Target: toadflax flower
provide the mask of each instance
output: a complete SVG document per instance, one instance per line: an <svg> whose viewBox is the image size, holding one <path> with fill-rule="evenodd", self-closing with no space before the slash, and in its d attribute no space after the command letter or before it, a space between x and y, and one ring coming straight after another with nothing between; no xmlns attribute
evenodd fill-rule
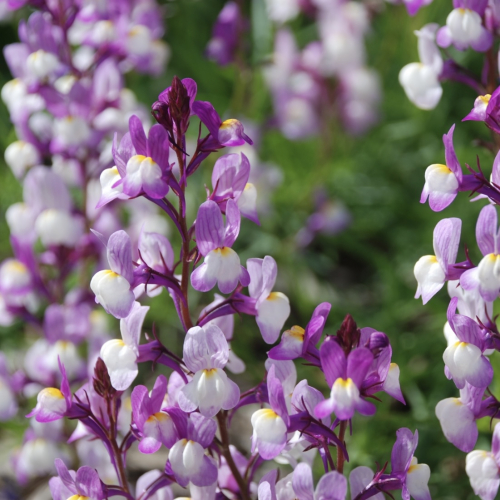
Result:
<svg viewBox="0 0 500 500"><path fill-rule="evenodd" d="M195 229L196 239L199 251L205 258L203 263L191 273L191 283L194 289L203 292L209 291L218 283L219 290L223 293L231 293L240 281L242 286L247 286L250 282L250 277L247 270L241 265L239 257L235 251L231 248L239 233L241 220L239 211L235 202L229 199L226 206L226 223L225 227L219 206L214 201L208 200L201 205L198 211Z"/></svg>
<svg viewBox="0 0 500 500"><path fill-rule="evenodd" d="M132 251L130 238L125 231L121 230L112 234L109 238L107 245L107 258L111 269L100 271L94 275L90 283L90 286L95 295L95 301L103 306L108 313L120 319L127 317L132 309L135 299L132 289L133 277Z"/></svg>
<svg viewBox="0 0 500 500"><path fill-rule="evenodd" d="M229 350L227 341L221 329L212 323L202 327L196 326L188 330L184 341L183 358L186 365L194 374L193 379L180 390L178 397L178 402L181 409L186 412L192 412L198 408L201 414L208 418L215 416L221 409L228 410L233 408L238 404L240 395L239 387L229 379L223 370L229 360Z"/></svg>

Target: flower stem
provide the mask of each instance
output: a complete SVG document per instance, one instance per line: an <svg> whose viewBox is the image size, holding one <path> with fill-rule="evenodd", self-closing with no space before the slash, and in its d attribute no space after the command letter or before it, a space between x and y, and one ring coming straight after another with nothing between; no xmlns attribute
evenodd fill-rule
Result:
<svg viewBox="0 0 500 500"><path fill-rule="evenodd" d="M342 450L341 447L337 446L337 471L342 474L344 465L345 458ZM339 433L339 439L345 446L344 436L345 438L345 433L347 426L347 422L348 421L344 420L340 422Z"/></svg>
<svg viewBox="0 0 500 500"><path fill-rule="evenodd" d="M219 424L219 428L221 437L221 451L240 489L240 495L242 500L250 500L248 492L248 485L238 469L231 454L229 446L229 437L226 423L227 411L221 411L217 415L217 419Z"/></svg>

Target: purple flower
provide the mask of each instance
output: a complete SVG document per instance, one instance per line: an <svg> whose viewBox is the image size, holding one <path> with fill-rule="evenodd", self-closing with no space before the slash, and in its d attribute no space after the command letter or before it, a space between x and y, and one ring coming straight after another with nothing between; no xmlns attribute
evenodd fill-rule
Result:
<svg viewBox="0 0 500 500"><path fill-rule="evenodd" d="M205 258L203 264L196 268L191 275L191 284L195 290L206 292L212 289L217 282L221 293L231 293L240 281L242 286L247 286L250 282L250 277L248 272L240 263L239 255L231 248L239 233L241 219L237 204L232 200L228 200L226 207L226 225L224 226L222 214L218 205L214 201L208 200L199 207L195 229L197 245L200 252Z"/></svg>
<svg viewBox="0 0 500 500"><path fill-rule="evenodd" d="M144 319L149 309L149 306L141 306L138 302L134 302L131 310L127 317L120 320L120 328L122 339L113 339L108 341L103 344L100 350L100 356L106 365L110 378L112 386L117 390L122 391L126 390L132 383L138 373L137 359L139 355L139 345L141 332Z"/></svg>
<svg viewBox="0 0 500 500"><path fill-rule="evenodd" d="M446 48L453 44L459 50L464 50L470 47L474 50L480 52L485 52L491 47L493 40L493 34L484 27L481 19L484 14L486 6L486 2L482 1L478 2L472 2L468 0L460 0L454 2L454 8L448 16L446 22L446 26L440 28L437 34L437 42L440 47Z"/></svg>
<svg viewBox="0 0 500 500"><path fill-rule="evenodd" d="M194 101L192 108L193 112L197 115L210 132L209 138L203 145L203 150L214 149L219 149L223 147L240 146L245 143L253 144L252 140L244 133L244 128L241 122L235 119L229 119L222 122L217 112L211 103L203 101Z"/></svg>
<svg viewBox="0 0 500 500"><path fill-rule="evenodd" d="M108 240L107 249L107 258L111 269L100 271L94 275L89 285L96 296L95 301L103 306L106 311L117 318L126 318L132 309L135 299L134 295L131 288L133 281L132 251L130 238L125 231L121 230L112 234Z"/></svg>
<svg viewBox="0 0 500 500"><path fill-rule="evenodd" d="M193 379L182 388L178 396L178 402L181 409L186 412L192 412L199 408L200 413L207 418L215 416L221 409L228 410L233 408L238 404L240 395L239 387L229 379L223 369L229 360L229 350L226 338L218 326L209 324L202 327L196 326L188 330L184 341L183 358L187 368L194 373Z"/></svg>
<svg viewBox="0 0 500 500"><path fill-rule="evenodd" d="M290 421L288 410L286 405L282 383L276 375L276 367L273 363L267 375L267 387L268 389L270 409L261 409L254 412L251 418L251 422L253 427L252 444L252 452L258 451L261 457L266 460L272 459L279 455L286 445L288 428Z"/></svg>
<svg viewBox="0 0 500 500"><path fill-rule="evenodd" d="M500 288L500 233L498 229L497 216L496 208L492 205L488 205L481 210L476 227L476 239L480 250L484 257L476 268L470 269L464 272L460 279L460 283L463 288L468 291L478 288L480 294L483 299L488 302L492 302L497 298Z"/></svg>
<svg viewBox="0 0 500 500"><path fill-rule="evenodd" d="M425 183L421 197L420 202L425 203L429 198L429 206L434 211L441 211L452 203L458 192L463 177L461 167L456 156L453 145L453 134L455 126L454 124L447 134L443 135L443 139L445 150L446 165L438 164L431 165L426 169L425 176Z"/></svg>
<svg viewBox="0 0 500 500"><path fill-rule="evenodd" d="M37 422L51 422L63 418L72 405L72 395L65 369L63 364L59 360L59 366L62 377L61 386L60 390L52 387L43 389L37 396L37 405L30 413L26 415L27 418L34 416Z"/></svg>
<svg viewBox="0 0 500 500"><path fill-rule="evenodd" d="M344 475L336 471L329 472L323 475L319 481L315 490L314 489L312 471L310 466L306 463L299 463L296 467L293 473L292 486L298 500L312 500L316 499L333 500L344 500L347 493L347 481Z"/></svg>
<svg viewBox="0 0 500 500"><path fill-rule="evenodd" d="M466 458L466 471L475 494L479 496L482 500L495 500L500 483L500 425L496 424L493 434L492 447L491 452L476 450L469 453Z"/></svg>
<svg viewBox="0 0 500 500"><path fill-rule="evenodd" d="M421 257L414 266L414 274L418 284L417 290L415 298L421 297L424 305L444 286L445 281L457 278L457 270L454 266L458 251L462 223L460 219L456 218L442 219L436 226L433 233L433 243L435 255L429 255Z"/></svg>
<svg viewBox="0 0 500 500"><path fill-rule="evenodd" d="M212 37L209 42L206 51L208 58L215 61L219 65L224 66L234 61L236 51L238 46L238 42L244 25L238 4L233 1L229 1L224 6L217 18L212 31Z"/></svg>
<svg viewBox="0 0 500 500"><path fill-rule="evenodd" d="M466 117L461 120L466 121L470 120L475 121L485 121L487 116L487 109L491 98L491 94L484 94L486 95L481 95L476 98L474 102L474 106L470 113Z"/></svg>
<svg viewBox="0 0 500 500"><path fill-rule="evenodd" d="M272 344L278 339L282 327L290 314L290 307L288 298L282 292L272 292L277 276L277 265L275 260L271 256L267 256L263 259L252 258L247 260L247 266L250 277L250 283L248 288L250 297L254 302L254 306L256 313L256 320L265 343Z"/></svg>
<svg viewBox="0 0 500 500"><path fill-rule="evenodd" d="M477 388L467 383L460 391L460 398L448 398L441 401L437 404L435 411L436 415L440 422L443 433L448 441L464 452L470 452L475 446L478 436L478 431L476 419L485 416L481 402L485 389L483 388Z"/></svg>
<svg viewBox="0 0 500 500"><path fill-rule="evenodd" d="M403 500L409 500L410 496L415 500L430 500L430 493L427 485L430 477L430 470L427 464L418 464L416 457L414 455L418 442L418 430L413 434L408 428L402 428L397 431L397 439L392 451L391 458L391 464L392 470L389 477L400 481Z"/></svg>
<svg viewBox="0 0 500 500"><path fill-rule="evenodd" d="M147 387L141 385L134 387L131 397L132 407L133 428L140 440L139 447L139 451L147 454L154 453L159 450L162 444L169 448L173 446L178 439L178 434L173 421L169 414L165 411L161 411L164 404L164 400L167 390L167 380L163 375L159 375L150 396Z"/></svg>
<svg viewBox="0 0 500 500"><path fill-rule="evenodd" d="M449 324L456 335L459 341L449 346L444 352L443 357L446 367L445 373L455 382L456 386L460 389L464 388L466 382L475 387L480 388L486 387L491 383L493 376L493 369L489 360L483 354L487 347L485 335L483 331L475 321L466 316L455 314L458 298L453 298L450 303L447 314Z"/></svg>
<svg viewBox="0 0 500 500"><path fill-rule="evenodd" d="M330 397L317 405L315 409L315 414L319 419L334 413L339 420L348 420L352 418L356 410L363 415L373 415L376 410L375 406L361 397L360 390L363 382L373 360L373 354L366 347L359 347L351 351L347 357L339 345L333 338L329 337L323 343L320 350L321 364L328 384L331 388Z"/></svg>
<svg viewBox="0 0 500 500"><path fill-rule="evenodd" d="M208 419L197 413L193 413L189 415L179 410L171 409L168 411L174 421L179 434L180 440L176 442L169 452L169 461L173 472L177 481L180 485L186 487L190 481L194 486L202 487L213 485L217 480L217 467L213 458L207 456L204 452L207 447L211 445L215 435L217 425L212 419Z"/></svg>
<svg viewBox="0 0 500 500"><path fill-rule="evenodd" d="M102 483L96 470L87 466L80 467L77 472L69 471L62 460L56 458L55 465L59 476L49 481L50 490L54 500L64 500L75 497L78 498L83 497L92 500L103 500L108 496L104 493Z"/></svg>
<svg viewBox="0 0 500 500"><path fill-rule="evenodd" d="M331 308L331 304L324 302L316 307L308 324L305 329L298 326L294 326L289 330L284 331L280 343L269 351L269 357L273 359L284 360L289 360L301 357L312 363L319 363L319 351L315 346L319 341L326 323L327 318Z"/></svg>

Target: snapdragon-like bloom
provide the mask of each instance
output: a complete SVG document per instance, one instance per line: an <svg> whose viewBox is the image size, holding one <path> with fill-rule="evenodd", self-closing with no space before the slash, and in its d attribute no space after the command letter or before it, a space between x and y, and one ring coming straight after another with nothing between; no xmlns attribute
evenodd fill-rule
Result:
<svg viewBox="0 0 500 500"><path fill-rule="evenodd" d="M141 306L138 302L134 302L131 310L127 317L120 320L120 328L122 339L113 339L108 341L103 344L100 350L100 356L106 365L110 378L112 386L117 390L123 391L129 387L138 374L138 370L137 359L139 355L139 345L141 332L144 319L149 309L149 306Z"/></svg>
<svg viewBox="0 0 500 500"><path fill-rule="evenodd" d="M112 234L108 240L107 249L107 258L111 269L100 271L94 275L90 283L90 286L96 297L96 303L101 304L108 313L120 319L127 317L133 306L135 298L131 288L133 281L132 251L130 238L125 231L121 230Z"/></svg>
<svg viewBox="0 0 500 500"><path fill-rule="evenodd" d="M353 350L346 356L343 350L335 340L329 338L323 342L320 351L321 363L327 382L331 389L330 397L317 405L315 409L315 414L319 419L334 413L339 420L348 420L352 418L356 410L363 415L373 415L376 410L375 406L361 397L360 390L365 377L373 361L373 354L366 347L359 347Z"/></svg>
<svg viewBox="0 0 500 500"><path fill-rule="evenodd" d="M459 50L465 50L469 47L478 52L485 52L491 47L493 40L492 33L483 27L481 18L484 14L486 2L470 2L466 0L459 0L454 2L454 8L447 17L446 25L439 30L437 34L437 42L440 47L446 48L453 44Z"/></svg>
<svg viewBox="0 0 500 500"><path fill-rule="evenodd" d="M442 94L442 89L439 78L443 68L443 62L439 50L435 44L435 38L438 25L434 23L426 24L421 30L414 32L418 37L418 50L421 63L411 63L403 67L399 74L399 82L403 87L408 98L419 108L429 110L435 108L439 102Z"/></svg>
<svg viewBox="0 0 500 500"><path fill-rule="evenodd" d="M196 268L191 275L191 283L194 289L205 292L210 290L218 283L219 290L223 293L231 293L240 281L242 286L247 286L250 282L250 277L247 270L241 265L239 257L235 251L231 248L239 233L241 220L239 211L235 202L230 199L226 205L226 225L224 226L222 214L219 207L214 201L208 200L201 205L198 211L195 229L197 245L200 252L205 258L203 264Z"/></svg>
<svg viewBox="0 0 500 500"><path fill-rule="evenodd" d="M179 407L186 412L191 412L199 408L200 413L206 417L213 417L222 409L228 410L233 408L238 404L240 394L239 387L229 379L223 370L228 361L229 355L227 340L219 327L213 324L209 324L202 327L195 326L188 331L184 340L183 358L186 365L194 374L193 379L183 387L178 397Z"/></svg>
<svg viewBox="0 0 500 500"><path fill-rule="evenodd" d="M445 148L445 153L446 165L440 164L435 164L431 165L426 169L425 176L425 182L420 201L421 203L425 203L428 198L430 208L434 211L442 211L453 202L459 190L463 177L462 170L455 153L453 142L453 134L455 126L454 124L447 134L443 135L443 141Z"/></svg>
<svg viewBox="0 0 500 500"><path fill-rule="evenodd" d="M466 382L475 387L480 388L485 388L491 383L493 376L493 369L490 362L484 353L487 347L485 335L483 331L475 321L466 316L455 314L456 306L459 299L453 298L450 303L447 314L449 324L459 340L448 347L443 354L443 359L446 366L448 378L452 378L458 388L462 390Z"/></svg>
<svg viewBox="0 0 500 500"><path fill-rule="evenodd" d="M51 422L63 418L71 406L72 402L72 395L65 369L63 364L59 360L59 365L62 377L60 390L53 387L45 388L38 394L36 407L26 416L30 417L34 416L37 422Z"/></svg>
<svg viewBox="0 0 500 500"><path fill-rule="evenodd" d="M209 198L218 203L222 211L225 211L228 199L232 199L236 201L241 215L249 219L258 224L259 222L256 208L257 194L256 188L253 184L248 182L250 174L250 163L247 157L243 153L237 154L231 153L220 157L216 162L212 174L212 184L214 191Z"/></svg>
<svg viewBox="0 0 500 500"><path fill-rule="evenodd" d="M402 497L408 499L410 495L415 500L431 500L428 484L430 476L430 469L428 465L424 464L419 464L414 454L418 443L418 430L413 434L408 428L402 428L397 431L397 439L392 451L391 458L392 471L390 476L397 478L401 481Z"/></svg>
<svg viewBox="0 0 500 500"><path fill-rule="evenodd" d="M494 301L498 296L500 289L500 232L498 228L497 214L496 209L493 205L488 205L481 210L476 227L476 239L480 250L484 257L476 268L469 269L463 273L460 279L460 283L463 288L468 291L473 290L477 288L481 296L485 301L490 302Z"/></svg>
<svg viewBox="0 0 500 500"><path fill-rule="evenodd" d="M456 275L456 271L454 267L459 245L462 221L457 218L442 219L436 226L433 233L433 243L435 255L429 255L421 257L414 266L414 274L418 284L417 290L415 298L422 296L422 300L425 305L443 286L445 282Z"/></svg>
<svg viewBox="0 0 500 500"><path fill-rule="evenodd" d="M147 388L141 385L134 387L131 397L133 423L134 431L140 436L139 451L146 454L154 453L159 450L162 444L170 448L178 441L178 434L172 419L168 413L163 411L164 401L167 390L167 380L163 375L159 375L150 396Z"/></svg>
<svg viewBox="0 0 500 500"><path fill-rule="evenodd" d="M269 357L273 359L284 360L289 360L301 357L310 361L319 359L319 351L316 346L320 339L331 307L330 303L324 302L316 307L308 324L305 329L295 325L289 330L284 331L279 344L269 351Z"/></svg>
<svg viewBox="0 0 500 500"><path fill-rule="evenodd" d="M176 479L180 485L186 487L190 482L197 487L204 487L213 485L217 479L217 468L214 459L205 454L205 450L213 441L217 426L214 420L206 418L198 413L187 414L179 410L170 409L169 412L179 433L179 439L172 447L169 453L169 462Z"/></svg>
<svg viewBox="0 0 500 500"><path fill-rule="evenodd" d="M265 343L272 344L278 339L282 327L290 314L290 306L288 297L282 293L273 291L277 276L277 265L275 260L271 256L267 256L263 259L252 258L247 260L247 266L250 277L250 283L248 288L250 297L255 300L256 320Z"/></svg>
<svg viewBox="0 0 500 500"><path fill-rule="evenodd" d="M441 401L437 404L435 411L436 415L440 422L443 433L448 441L449 441L462 451L469 452L474 448L478 437L478 431L476 419L482 416L482 407L481 402L485 389L483 388L478 388L466 383L465 387L461 389L459 398L448 398Z"/></svg>
<svg viewBox="0 0 500 500"><path fill-rule="evenodd" d="M312 471L310 466L306 463L299 463L293 472L292 487L298 500L317 500L321 499L328 500L344 500L347 492L347 480L344 475L336 471L329 472L323 475L314 490Z"/></svg>
<svg viewBox="0 0 500 500"><path fill-rule="evenodd" d="M251 418L251 423L253 428L252 443L252 452L258 451L261 457L266 460L272 459L279 455L286 445L288 427L290 420L284 396L283 386L276 374L276 367L273 363L267 375L267 384L270 408L261 409L254 412Z"/></svg>
<svg viewBox="0 0 500 500"><path fill-rule="evenodd" d="M55 462L55 465L58 473L58 477L52 478L49 482L50 490L54 500L103 500L109 496L105 494L102 483L96 470L91 467L85 466L79 468L77 472L69 471L63 461L58 458Z"/></svg>
<svg viewBox="0 0 500 500"><path fill-rule="evenodd" d="M490 452L480 450L476 450L469 453L466 458L466 471L475 494L479 496L482 500L494 500L497 494L500 483L500 425L496 424L493 434L492 449Z"/></svg>
<svg viewBox="0 0 500 500"><path fill-rule="evenodd" d="M470 120L475 121L485 121L487 114L487 108L491 98L491 94L487 94L483 95L479 95L475 100L473 109L471 111L462 121L466 121Z"/></svg>

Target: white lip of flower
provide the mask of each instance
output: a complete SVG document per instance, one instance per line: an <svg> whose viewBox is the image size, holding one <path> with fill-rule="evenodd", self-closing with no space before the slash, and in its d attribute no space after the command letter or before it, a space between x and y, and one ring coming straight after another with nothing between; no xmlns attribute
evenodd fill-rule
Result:
<svg viewBox="0 0 500 500"><path fill-rule="evenodd" d="M476 346L469 343L459 341L446 349L443 355L443 359L453 377L461 379L475 372L477 368L477 364L482 355L481 350Z"/></svg>
<svg viewBox="0 0 500 500"><path fill-rule="evenodd" d="M9 81L2 87L1 92L1 97L4 102L7 106L11 105L13 101L16 102L24 98L27 94L27 89L26 84L21 80L17 78Z"/></svg>
<svg viewBox="0 0 500 500"><path fill-rule="evenodd" d="M38 79L44 79L51 75L59 66L59 59L53 54L41 49L30 54L26 61L26 68L29 74Z"/></svg>
<svg viewBox="0 0 500 500"><path fill-rule="evenodd" d="M40 405L44 408L48 410L53 413L62 414L66 411L67 405L64 397L60 390L56 388L49 387L42 389L38 395L37 400Z"/></svg>
<svg viewBox="0 0 500 500"><path fill-rule="evenodd" d="M56 80L54 83L54 88L55 86L56 90L63 94L68 94L77 80L75 76L71 75L64 75Z"/></svg>
<svg viewBox="0 0 500 500"><path fill-rule="evenodd" d="M127 161L126 170L127 176L130 176L136 183L139 179L141 184L146 181L150 184L161 179L162 173L160 166L150 157L147 157L143 155L134 155Z"/></svg>
<svg viewBox="0 0 500 500"><path fill-rule="evenodd" d="M447 18L446 23L451 36L454 41L467 46L480 38L483 32L481 17L478 13L470 9L456 8L451 11Z"/></svg>
<svg viewBox="0 0 500 500"><path fill-rule="evenodd" d="M114 26L112 22L108 20L102 20L95 23L91 32L91 38L93 43L100 44L113 41L116 35Z"/></svg>
<svg viewBox="0 0 500 500"><path fill-rule="evenodd" d="M425 176L425 180L428 184L430 192L454 193L458 189L459 185L458 180L454 174L446 165L440 164L432 164L426 169Z"/></svg>
<svg viewBox="0 0 500 500"><path fill-rule="evenodd" d="M102 270L94 275L90 283L90 287L96 296L96 299L107 311L110 304L112 309L123 302L128 303L133 300L133 293L131 296L130 287L130 283L122 276L110 270Z"/></svg>
<svg viewBox="0 0 500 500"><path fill-rule="evenodd" d="M7 290L12 294L12 289L27 287L31 281L31 276L27 267L21 262L15 259L7 259L0 268L0 285L2 289Z"/></svg>
<svg viewBox="0 0 500 500"><path fill-rule="evenodd" d="M126 345L124 341L120 339L112 339L103 344L101 348L100 355L107 368L113 387L118 390L123 390L129 387L131 382L125 387L119 382L124 373L128 373L132 372L137 374L138 370L137 363L137 355L133 350L133 349Z"/></svg>
<svg viewBox="0 0 500 500"><path fill-rule="evenodd" d="M492 291L500 289L500 254L495 254L491 253L483 257L478 266L478 278L483 288Z"/></svg>
<svg viewBox="0 0 500 500"><path fill-rule="evenodd" d="M283 437L287 432L287 426L281 417L272 409L261 409L254 412L251 418L251 423L253 427L253 430L257 438L265 442L275 443L277 444L281 443Z"/></svg>
<svg viewBox="0 0 500 500"><path fill-rule="evenodd" d="M169 453L169 457L173 470L183 476L195 475L200 469L202 465L204 456L204 449L200 444L191 440L183 439L174 444Z"/></svg>
<svg viewBox="0 0 500 500"><path fill-rule="evenodd" d="M56 119L54 122L54 136L58 138L64 146L77 146L81 145L87 141L91 135L91 131L88 125L84 119L78 116L65 116L67 117Z"/></svg>
<svg viewBox="0 0 500 500"><path fill-rule="evenodd" d="M342 378L337 378L334 383L331 390L331 398L335 403L336 407L339 409L348 408L352 406L353 402L360 400L360 395L359 390L351 378L344 379Z"/></svg>
<svg viewBox="0 0 500 500"><path fill-rule="evenodd" d="M496 479L500 478L498 465L496 463L492 453L480 450L475 450L467 454L466 459L466 472L472 481L474 479Z"/></svg>
<svg viewBox="0 0 500 500"><path fill-rule="evenodd" d="M445 274L435 255L428 255L420 258L414 266L414 274L417 281L420 285L441 284L445 282Z"/></svg>
<svg viewBox="0 0 500 500"><path fill-rule="evenodd" d="M37 218L35 224L35 229L42 242L45 247L52 245L63 245L69 247L75 246L84 232L82 219L74 217L66 211L54 209L46 209Z"/></svg>
<svg viewBox="0 0 500 500"><path fill-rule="evenodd" d="M25 237L29 235L32 230L34 222L34 217L31 210L27 204L19 202L12 205L8 208L5 215L11 234L20 237Z"/></svg>
<svg viewBox="0 0 500 500"><path fill-rule="evenodd" d="M133 55L144 56L150 51L152 40L151 32L146 26L138 24L130 29L127 35L126 43L126 47L129 53Z"/></svg>
<svg viewBox="0 0 500 500"><path fill-rule="evenodd" d="M206 265L206 269L205 273L207 277L216 276L217 280L230 281L235 280L240 274L240 259L237 253L231 247L222 247L210 251L205 257L204 262Z"/></svg>
<svg viewBox="0 0 500 500"><path fill-rule="evenodd" d="M438 75L432 67L419 63L410 63L402 68L399 74L399 82L403 87L408 98L419 108L428 110L433 109L437 106L442 94L442 88L438 79Z"/></svg>
<svg viewBox="0 0 500 500"><path fill-rule="evenodd" d="M16 177L21 177L29 167L34 166L39 160L39 155L37 149L30 143L20 140L12 143L6 148L4 156L6 162L13 172Z"/></svg>

